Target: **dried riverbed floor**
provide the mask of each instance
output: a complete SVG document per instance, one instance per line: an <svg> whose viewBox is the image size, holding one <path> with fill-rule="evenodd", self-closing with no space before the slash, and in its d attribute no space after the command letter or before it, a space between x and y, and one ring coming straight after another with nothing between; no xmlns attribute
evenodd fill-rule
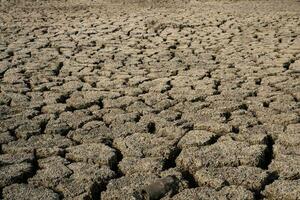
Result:
<svg viewBox="0 0 300 200"><path fill-rule="evenodd" d="M197 2L181 5L177 3L162 5L82 3L37 2L13 5L0 5L0 173L0 198L12 200L33 199L53 200L60 199L143 199L141 189L163 177L174 176L170 192L161 194L163 200L232 199L300 199L300 103L300 2L295 0L274 1L215 1Z"/></svg>

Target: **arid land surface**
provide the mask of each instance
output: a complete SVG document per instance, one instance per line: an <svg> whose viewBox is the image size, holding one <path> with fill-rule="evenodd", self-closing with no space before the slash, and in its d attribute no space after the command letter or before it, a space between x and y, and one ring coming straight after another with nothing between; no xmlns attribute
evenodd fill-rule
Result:
<svg viewBox="0 0 300 200"><path fill-rule="evenodd" d="M168 200L227 199L243 200L264 199L299 200L300 192L300 2L296 0L224 1L199 1L129 2L123 3L119 0L113 2L75 1L45 1L6 3L2 1L0 8L0 193L0 199L11 200L53 200L64 199L139 200L147 198Z"/></svg>

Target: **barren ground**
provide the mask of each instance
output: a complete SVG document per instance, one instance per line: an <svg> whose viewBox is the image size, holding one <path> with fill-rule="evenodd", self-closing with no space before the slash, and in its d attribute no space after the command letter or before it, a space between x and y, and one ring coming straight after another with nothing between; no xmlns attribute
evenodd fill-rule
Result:
<svg viewBox="0 0 300 200"><path fill-rule="evenodd" d="M101 199L142 200L147 193L153 199L173 200L222 199L269 199L300 200L300 194L300 20L300 2L296 0L224 1L168 1L152 3L131 2L123 3L117 0L112 3L82 0L70 2L46 1L7 3L2 0L0 10L0 199L13 200Z"/></svg>

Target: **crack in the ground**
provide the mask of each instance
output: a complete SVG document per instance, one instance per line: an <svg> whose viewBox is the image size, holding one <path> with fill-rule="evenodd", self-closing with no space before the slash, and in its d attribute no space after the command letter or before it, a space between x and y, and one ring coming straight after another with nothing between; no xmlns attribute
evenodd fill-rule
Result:
<svg viewBox="0 0 300 200"><path fill-rule="evenodd" d="M178 144L181 138L182 138L190 131L195 129L193 127L192 129L188 131L181 137L180 138L176 144L174 144L175 148L172 152L168 159L164 161L163 171L165 171L172 168L177 168L180 172L182 174L183 180L185 180L188 184L188 188L194 188L199 187L199 185L195 179L192 173L191 173L187 170L181 168L177 166L176 161L182 150L182 149L178 147ZM210 140L206 145L211 145L217 142L220 136L216 136Z"/></svg>
<svg viewBox="0 0 300 200"><path fill-rule="evenodd" d="M230 106L225 100L220 107L213 107L209 114L201 114L200 109L193 111L189 106L197 106L203 102L210 106L212 102L227 99L236 103L249 97L250 103L240 105L237 111L221 112L222 123L226 123L226 129L222 135L226 137L227 132L242 135L248 119L235 117L235 112L251 112L251 127L268 124L269 118L271 124L280 125L284 124L284 132L287 128L288 121L299 122L290 112L295 115L299 98L295 90L296 76L294 67L298 58L293 44L298 44L297 31L293 29L299 24L299 17L289 17L289 11L282 15L275 9L278 15L256 12L257 8L247 15L237 12L224 15L226 5L221 1L208 8L210 14L200 12L194 7L181 13L150 9L128 15L128 10L119 7L112 18L107 14L96 15L94 10L83 4L74 6L67 4L51 5L39 3L32 8L22 5L8 11L4 9L1 18L5 23L3 29L5 42L0 45L0 62L4 64L4 68L0 67L1 92L8 93L13 96L9 103L4 99L0 106L7 106L18 111L28 106L26 98L32 103L37 99L46 99L53 93L66 90L61 86L70 81L80 81L83 87L68 91L55 102L45 101L43 106L50 104L62 104L67 107L53 114L32 104L25 112L29 125L36 115L46 115L52 120L60 118L58 113L68 112L71 116L77 110L97 110L91 120L82 122L78 118L80 124L75 128L81 128L89 121L104 121L109 129L105 134L124 125L102 120L107 110L116 109L116 115L109 118L118 118L118 113L138 112L155 114L167 123L174 122L174 126L187 132L194 129L194 123L198 123L197 118L210 118L214 120L220 108ZM79 108L69 103L69 99L73 92L78 90L82 92L92 90L119 91L124 96L138 97L145 105L137 104L138 109L131 103L113 107L104 107L102 100L98 102L88 103ZM273 160L274 139L268 134L265 152L259 153L261 162L254 165L270 173L258 191L252 191L257 199L263 199L262 191L279 177L276 173L272 173L269 167ZM182 150L175 141L175 148L170 145L171 153L164 157L163 171L178 169L190 188L198 187L193 172L178 168L176 161ZM150 133L154 139L157 135L162 124L161 120L143 121L142 114L134 118L130 117L127 131L131 133L139 130ZM113 146L113 139L106 135L102 142L116 151L117 159L110 168L116 173L118 178L125 176L121 171L119 165L126 154ZM0 145L0 155L10 142L16 143L16 149L23 138L16 138L14 130L19 127L14 127L6 137L4 144ZM106 191L108 182L104 187L95 183L91 187L91 199L100 199L102 191ZM38 173L37 158L35 154L29 176L18 178L17 182L27 183L29 178ZM59 134L64 138L68 138L76 145L80 145L82 140L67 134L75 130L74 126ZM292 95L293 99L288 98L281 104L290 104L276 107L278 102L270 103L281 93ZM157 87L152 81L162 77L171 79L171 81L164 81ZM224 142L223 137L216 136L207 145ZM180 115L174 114L173 103L179 104ZM46 122L40 125L40 135L45 134ZM186 102L190 97L185 96L191 89L195 97ZM238 5L242 11L244 3L237 2L228 6ZM65 158L66 148L61 148L60 156ZM272 53L267 54L262 44L263 42ZM284 115L272 118L273 112ZM126 89L137 89L128 95ZM214 12L222 4L221 12ZM4 197L2 191L0 187L0 199ZM202 154L211 158L208 151ZM248 14L249 3L244 9ZM63 193L56 191L63 200ZM178 88L182 93L174 95ZM31 62L42 66L31 66ZM166 105L156 105L160 101ZM183 118L187 115L191 122ZM33 139L39 139L38 133ZM207 5L202 4L200 10ZM167 95L167 103L163 102ZM50 95L44 95L47 90ZM139 76L136 83L135 76ZM33 114L27 113L30 109ZM31 145L31 140L26 144ZM134 147L129 151L135 151Z"/></svg>
<svg viewBox="0 0 300 200"><path fill-rule="evenodd" d="M199 187L199 186L194 177L189 171L181 171L183 177L188 183L188 187L190 188L194 188Z"/></svg>
<svg viewBox="0 0 300 200"><path fill-rule="evenodd" d="M254 192L254 196L255 200L261 200L265 199L265 196L261 193L265 190L266 186L271 184L276 180L279 178L278 174L274 172L270 172L268 175L268 176L260 189L261 190L255 191Z"/></svg>
<svg viewBox="0 0 300 200"><path fill-rule="evenodd" d="M176 159L179 155L181 151L181 149L177 147L175 147L175 148L170 155L169 158L164 161L163 171L164 170L168 170L168 169L177 167L176 164Z"/></svg>
<svg viewBox="0 0 300 200"><path fill-rule="evenodd" d="M33 177L37 174L38 168L39 170L38 162L36 154L36 150L35 149L33 153L34 155L34 159L32 163L32 167L33 166L31 174L27 177L26 178L24 181L24 183L27 183L28 185L28 179Z"/></svg>
<svg viewBox="0 0 300 200"><path fill-rule="evenodd" d="M112 141L106 145L110 146L109 147L115 150L117 156L117 160L115 164L111 167L111 171L112 169L116 174L116 175L113 179L109 180L104 184L100 187L101 186L98 186L96 192L95 192L92 194L93 198L91 199L99 200L97 199L101 199L101 193L106 191L107 190L107 186L111 180L120 178L124 176L125 176L119 168L119 164L123 159L123 155L120 150L113 145L113 141Z"/></svg>
<svg viewBox="0 0 300 200"><path fill-rule="evenodd" d="M273 160L274 159L273 150L273 146L275 143L274 139L269 135L267 137L267 143L266 141L267 148L265 152L265 157L260 165L261 168L265 170L270 170L269 169L269 166ZM280 177L279 176L276 172L270 172L268 171L268 176L259 191L256 191L254 192L256 200L260 200L265 198L262 193L265 190L266 186L271 184Z"/></svg>
<svg viewBox="0 0 300 200"><path fill-rule="evenodd" d="M3 194L3 188L0 188L0 199L4 199Z"/></svg>
<svg viewBox="0 0 300 200"><path fill-rule="evenodd" d="M274 157L273 156L273 146L275 142L274 142L273 138L269 135L267 137L267 141L266 143L267 147L265 152L265 156L263 160L262 159L262 163L260 163L260 167L263 169L267 170Z"/></svg>

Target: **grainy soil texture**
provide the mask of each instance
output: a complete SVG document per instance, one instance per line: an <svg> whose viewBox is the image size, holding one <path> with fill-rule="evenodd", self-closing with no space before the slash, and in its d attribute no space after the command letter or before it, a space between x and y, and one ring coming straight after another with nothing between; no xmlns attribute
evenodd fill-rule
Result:
<svg viewBox="0 0 300 200"><path fill-rule="evenodd" d="M2 0L0 7L0 199L9 200L182 200L300 200L300 0L193 0L189 1L169 0L102 0L31 1L21 0Z"/></svg>

